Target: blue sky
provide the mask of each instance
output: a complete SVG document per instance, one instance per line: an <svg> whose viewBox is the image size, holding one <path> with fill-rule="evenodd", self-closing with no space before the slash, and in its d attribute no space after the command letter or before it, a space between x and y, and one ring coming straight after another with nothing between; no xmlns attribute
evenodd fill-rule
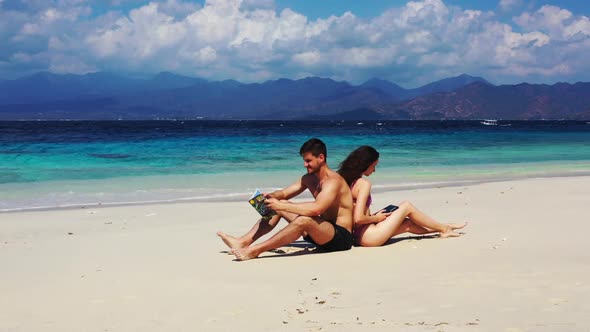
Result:
<svg viewBox="0 0 590 332"><path fill-rule="evenodd" d="M393 7L402 7L410 1L396 0L367 0L365 1L357 0L280 0L275 2L277 8L281 9L286 8L290 8L305 14L310 18L315 19L319 17L326 17L332 15L340 15L347 11L351 11L357 16L365 18L370 18L378 16L383 12ZM590 4L582 0L540 1L504 1L504 5L510 7L509 11L502 10L501 1L495 0L454 0L443 2L448 6L457 6L466 9L470 9L486 11L494 11L498 14L513 13L519 10L530 9L537 9L544 5L554 5L571 11L583 15L589 16L590 10Z"/></svg>
<svg viewBox="0 0 590 332"><path fill-rule="evenodd" d="M106 71L136 75L151 75L164 71L214 80L235 79L244 82L257 82L284 77L294 79L317 75L358 84L373 77L387 79L408 88L464 73L483 77L496 84L576 82L589 81L590 65L590 7L585 0L493 0L479 1L457 0L421 0L411 1L389 0L214 0L200 1L166 0L0 0L0 79L13 79L41 71L80 74L99 71Z"/></svg>

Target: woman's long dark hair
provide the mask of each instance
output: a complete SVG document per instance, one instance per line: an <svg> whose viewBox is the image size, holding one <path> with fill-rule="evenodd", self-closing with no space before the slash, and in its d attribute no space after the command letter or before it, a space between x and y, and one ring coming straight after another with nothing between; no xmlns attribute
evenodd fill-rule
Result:
<svg viewBox="0 0 590 332"><path fill-rule="evenodd" d="M377 150L370 146L361 146L350 153L340 164L338 172L345 180L349 186L355 181L360 178L370 165L379 159L379 154Z"/></svg>

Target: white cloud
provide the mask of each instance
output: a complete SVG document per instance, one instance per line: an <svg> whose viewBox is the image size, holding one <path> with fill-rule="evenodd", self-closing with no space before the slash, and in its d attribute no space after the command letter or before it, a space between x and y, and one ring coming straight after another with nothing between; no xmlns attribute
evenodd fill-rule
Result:
<svg viewBox="0 0 590 332"><path fill-rule="evenodd" d="M528 31L538 30L548 33L552 38L560 40L566 40L580 34L590 37L590 20L584 16L575 17L570 11L553 6L546 5L542 7L537 11L533 13L524 13L515 19L515 22Z"/></svg>
<svg viewBox="0 0 590 332"><path fill-rule="evenodd" d="M275 30L270 36L271 40L283 40L287 41L296 40L312 37L314 33L309 33L306 28L308 23L306 17L289 9L284 9L281 13L277 21L273 23Z"/></svg>
<svg viewBox="0 0 590 332"><path fill-rule="evenodd" d="M309 52L304 52L293 55L292 59L296 63L305 67L315 66L316 65L320 63L321 59L321 55L319 52L315 51L307 51Z"/></svg>
<svg viewBox="0 0 590 332"><path fill-rule="evenodd" d="M584 38L590 37L590 19L587 17L582 17L575 20L569 25L565 27L564 31L564 35L570 38L577 36Z"/></svg>
<svg viewBox="0 0 590 332"><path fill-rule="evenodd" d="M548 32L552 38L564 38L562 33L565 21L572 17L572 13L554 6L544 6L536 12L531 14L527 12L522 14L514 19L517 24L529 31L539 29Z"/></svg>
<svg viewBox="0 0 590 332"><path fill-rule="evenodd" d="M332 56L332 63L336 65L341 65L353 67L368 68L376 66L383 66L389 64L394 58L395 54L391 49L383 48L365 48L356 47L352 48L339 50L338 49L334 50Z"/></svg>
<svg viewBox="0 0 590 332"><path fill-rule="evenodd" d="M185 22L198 41L202 41L206 43L214 44L218 43L221 45L227 43L236 32L236 24L241 15L239 8L240 6L240 1L230 0L226 1L218 0L209 0L201 10L195 12L188 16Z"/></svg>
<svg viewBox="0 0 590 332"><path fill-rule="evenodd" d="M409 87L441 78L432 75L456 75L464 72L491 78L502 82L529 79L572 78L588 68L583 54L590 52L590 20L555 6L544 6L533 12L525 12L510 22L502 22L496 13L461 8L446 4L441 0L411 1L399 8L392 8L371 19L361 19L352 12L311 20L303 14L287 8L277 13L273 0L209 0L201 7L193 1L171 0L153 0L149 3L137 0L117 1L138 5L128 13L113 11L97 16L91 16L90 5L96 1L70 0L43 1L29 0L25 11L0 11L0 60L20 66L28 65L60 72L83 72L93 70L172 70L189 75L202 75L211 79L233 78L244 81L306 75L326 76L358 82L373 76L379 76ZM501 0L497 8L515 8L523 4L519 0ZM8 72L5 62L0 72Z"/></svg>
<svg viewBox="0 0 590 332"><path fill-rule="evenodd" d="M242 44L247 42L260 44L268 42L272 44L273 39L271 35L275 31L274 27L277 19L274 11L258 10L238 21L236 32L229 42L229 45L233 47L238 47Z"/></svg>
<svg viewBox="0 0 590 332"><path fill-rule="evenodd" d="M86 7L77 7L65 9L53 8L52 7L41 10L32 16L27 18L28 22L24 23L21 30L19 32L15 37L16 40L25 38L29 35L49 35L51 32L56 31L60 32L66 30L69 25L76 24L80 17L90 13L90 9Z"/></svg>
<svg viewBox="0 0 590 332"><path fill-rule="evenodd" d="M161 51L178 44L186 34L186 28L180 23L174 21L173 17L169 16L158 11L158 6L155 2L131 11L128 17L119 18L108 27L99 27L85 37L85 44L90 48L94 50L96 55L101 58L112 56L129 60L134 59L148 59L156 55Z"/></svg>
<svg viewBox="0 0 590 332"><path fill-rule="evenodd" d="M207 64L213 62L217 59L217 55L216 50L211 47L208 46L201 49L197 52L197 60L201 62L202 63Z"/></svg>
<svg viewBox="0 0 590 332"><path fill-rule="evenodd" d="M443 25L447 22L446 18L448 14L448 9L444 3L440 0L423 0L425 1L408 2L407 4L395 21L399 27L409 27L417 25L428 27L435 27Z"/></svg>

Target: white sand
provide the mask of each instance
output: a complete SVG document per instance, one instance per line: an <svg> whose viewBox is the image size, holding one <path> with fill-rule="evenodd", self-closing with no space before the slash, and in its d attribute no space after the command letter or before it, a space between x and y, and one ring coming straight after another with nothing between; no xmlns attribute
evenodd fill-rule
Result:
<svg viewBox="0 0 590 332"><path fill-rule="evenodd" d="M374 196L375 208L406 199L442 222L470 221L463 237L450 239L406 238L380 248L355 248L347 252L320 254L301 250L309 245L301 240L281 250L289 254L265 253L260 259L236 263L214 231L220 230L237 235L249 230L257 215L247 203L191 203L12 213L0 214L0 331L281 331L590 331L590 242L587 234L590 229L590 177L571 177L490 183L465 187L436 188L378 194Z"/></svg>

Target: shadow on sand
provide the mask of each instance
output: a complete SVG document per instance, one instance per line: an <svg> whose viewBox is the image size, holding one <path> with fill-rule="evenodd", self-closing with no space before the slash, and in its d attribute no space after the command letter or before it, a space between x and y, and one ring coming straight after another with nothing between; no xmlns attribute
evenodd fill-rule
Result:
<svg viewBox="0 0 590 332"><path fill-rule="evenodd" d="M292 257L306 255L311 254L315 254L328 253L314 244L312 244L304 240L299 240L292 243L285 245L280 248L268 251L274 253L271 255L260 256L256 259L276 258L283 257Z"/></svg>
<svg viewBox="0 0 590 332"><path fill-rule="evenodd" d="M329 253L304 240L298 240L280 248L268 251L273 255L266 255L257 257L256 259L278 258L283 257L292 257L313 254L318 254ZM391 238L381 246L389 246L404 241L416 241L432 239L440 239L439 234L430 234L426 235L411 235L400 237ZM220 253L232 254L228 249L223 251L220 251ZM233 260L237 261L239 260L235 259Z"/></svg>
<svg viewBox="0 0 590 332"><path fill-rule="evenodd" d="M274 254L272 255L265 255L257 257L256 259L258 259L284 257L300 256L314 253L312 254L327 253L319 247L318 249L315 245L303 240L298 240L294 242L277 249L267 251ZM230 250L223 250L219 252L225 254L233 255ZM234 259L236 261L238 260Z"/></svg>
<svg viewBox="0 0 590 332"><path fill-rule="evenodd" d="M382 245L386 246L395 244L404 241L418 241L428 239L440 239L440 236L437 234L430 234L426 235L410 235L401 237L397 237L391 238Z"/></svg>

